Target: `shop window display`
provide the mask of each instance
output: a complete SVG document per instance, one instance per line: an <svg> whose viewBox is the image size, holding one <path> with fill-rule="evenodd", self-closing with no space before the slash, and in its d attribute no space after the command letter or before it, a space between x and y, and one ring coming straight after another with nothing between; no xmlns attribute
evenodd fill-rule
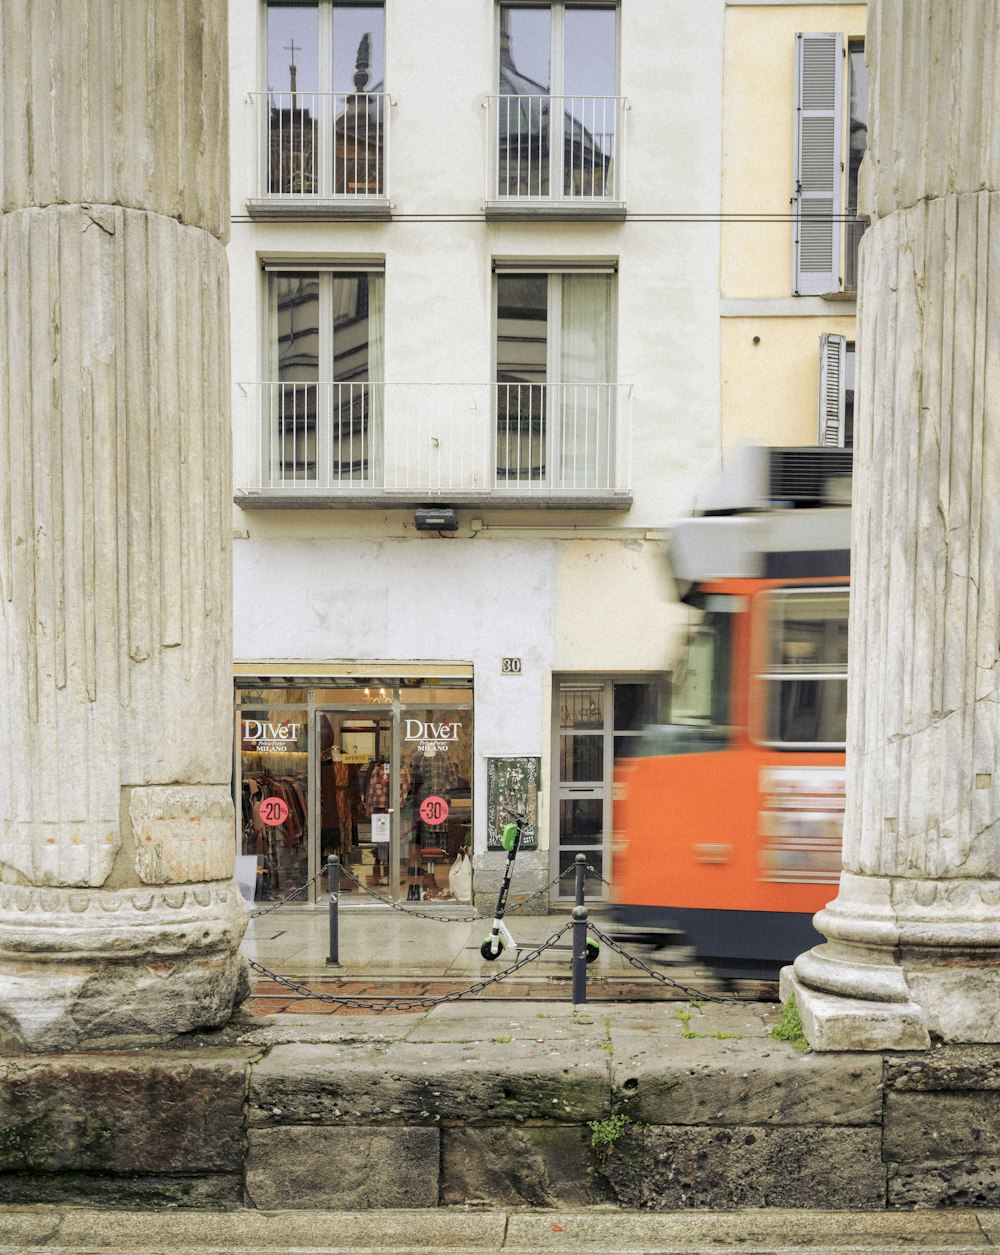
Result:
<svg viewBox="0 0 1000 1255"><path fill-rule="evenodd" d="M449 871L462 849L472 843L472 682L380 679L362 680L347 677L307 683L301 689L270 687L262 680L237 681L237 791L242 853L257 857L257 900L317 901L323 896L322 872L330 856L337 855L343 869L341 893L362 898L364 890L411 899L447 897Z"/></svg>

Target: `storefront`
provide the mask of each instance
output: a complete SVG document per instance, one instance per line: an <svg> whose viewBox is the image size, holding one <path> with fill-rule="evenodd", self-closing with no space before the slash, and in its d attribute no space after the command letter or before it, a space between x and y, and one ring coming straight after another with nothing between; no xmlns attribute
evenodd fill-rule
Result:
<svg viewBox="0 0 1000 1255"><path fill-rule="evenodd" d="M314 880L331 855L338 855L345 871L341 883L344 894L365 897L364 888L398 899L448 897L448 872L462 848L472 843L473 691L471 669L457 664L434 676L353 675L299 676L237 675L234 770L240 850L256 859L258 901L283 899L308 885L295 901L316 901L325 889Z"/></svg>

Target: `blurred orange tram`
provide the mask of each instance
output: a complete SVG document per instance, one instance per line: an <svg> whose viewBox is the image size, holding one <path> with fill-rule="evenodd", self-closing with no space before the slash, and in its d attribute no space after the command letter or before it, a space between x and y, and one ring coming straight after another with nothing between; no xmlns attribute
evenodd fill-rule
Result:
<svg viewBox="0 0 1000 1255"><path fill-rule="evenodd" d="M821 940L811 917L837 894L844 814L851 450L748 448L702 502L697 515L676 525L669 559L680 598L699 613L672 677L668 722L646 728L632 756L615 763L614 931L618 936L657 945L693 946L697 961L724 978L774 979L780 967Z"/></svg>

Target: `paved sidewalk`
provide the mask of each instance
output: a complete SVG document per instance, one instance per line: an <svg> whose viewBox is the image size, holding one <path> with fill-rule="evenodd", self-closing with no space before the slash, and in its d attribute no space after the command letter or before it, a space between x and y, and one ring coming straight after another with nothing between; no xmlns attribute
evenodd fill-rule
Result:
<svg viewBox="0 0 1000 1255"><path fill-rule="evenodd" d="M124 1255L191 1255L225 1251L227 1255L303 1251L321 1255L365 1255L593 1255L744 1255L861 1252L895 1255L916 1250L951 1255L986 1251L1000 1243L1000 1212L961 1210L888 1213L769 1211L634 1213L608 1210L582 1214L553 1211L481 1212L463 1210L339 1212L137 1212L41 1207L0 1209L0 1254L29 1252Z"/></svg>

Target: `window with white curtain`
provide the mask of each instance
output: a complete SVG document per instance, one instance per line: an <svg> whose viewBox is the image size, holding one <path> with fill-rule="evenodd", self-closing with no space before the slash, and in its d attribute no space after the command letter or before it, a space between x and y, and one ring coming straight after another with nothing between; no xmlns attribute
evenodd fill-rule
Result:
<svg viewBox="0 0 1000 1255"><path fill-rule="evenodd" d="M614 314L615 276L612 271L528 272L497 270L496 289L497 471L498 484L540 480L557 489L582 490L604 487L611 479L614 444L615 319Z"/></svg>
<svg viewBox="0 0 1000 1255"><path fill-rule="evenodd" d="M271 426L273 476L285 483L310 481L331 486L368 482L379 456L382 410L384 298L384 276L377 271L288 269L266 274L268 307L268 373L266 383L266 413Z"/></svg>

